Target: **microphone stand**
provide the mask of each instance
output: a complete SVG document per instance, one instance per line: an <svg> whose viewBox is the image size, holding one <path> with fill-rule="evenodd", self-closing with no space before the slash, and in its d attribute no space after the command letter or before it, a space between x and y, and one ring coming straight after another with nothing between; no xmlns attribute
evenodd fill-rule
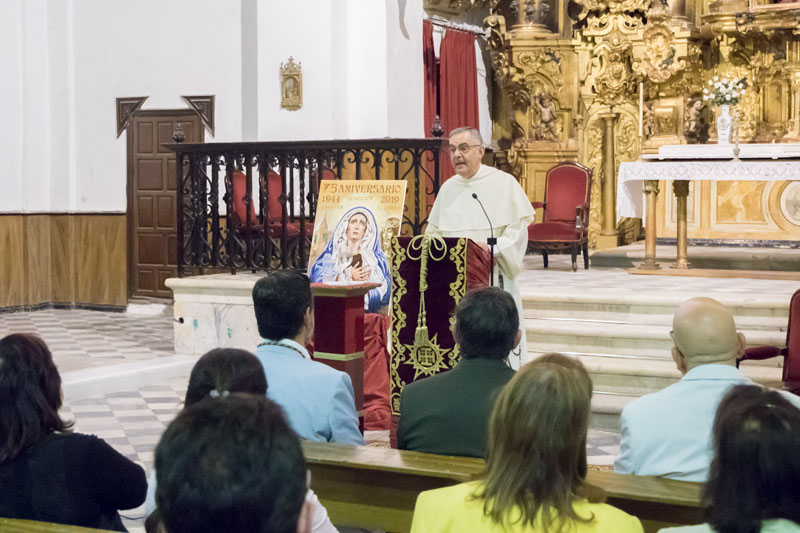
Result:
<svg viewBox="0 0 800 533"><path fill-rule="evenodd" d="M490 236L487 240L487 244L489 247L490 255L489 270L490 286L494 286L493 268L494 264L494 247L497 243L497 239L493 233L493 226L489 217L482 203L476 193L472 193L472 197L477 201L483 212L489 224Z"/></svg>

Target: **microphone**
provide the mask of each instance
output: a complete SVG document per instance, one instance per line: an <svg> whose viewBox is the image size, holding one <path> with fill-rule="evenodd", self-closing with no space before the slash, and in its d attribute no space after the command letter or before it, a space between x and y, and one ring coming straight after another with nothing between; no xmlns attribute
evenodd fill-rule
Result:
<svg viewBox="0 0 800 533"><path fill-rule="evenodd" d="M493 272L494 254L494 247L497 243L497 239L494 237L493 230L493 226L487 212L484 207L484 206L476 193L472 193L472 198L476 200L481 208L489 224L490 234L490 238L486 240L489 247L490 253L489 273L490 275L490 285L494 286Z"/></svg>
<svg viewBox="0 0 800 533"><path fill-rule="evenodd" d="M490 218L478 196L476 193L472 193L472 198L476 200L481 208L489 224L490 232L490 237L487 241L487 244L492 245L496 244L496 240L493 234L493 226L491 222Z"/></svg>

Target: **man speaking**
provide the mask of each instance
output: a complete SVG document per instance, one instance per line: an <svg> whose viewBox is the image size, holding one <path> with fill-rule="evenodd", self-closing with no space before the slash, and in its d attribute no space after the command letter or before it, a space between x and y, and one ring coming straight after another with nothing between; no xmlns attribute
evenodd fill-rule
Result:
<svg viewBox="0 0 800 533"><path fill-rule="evenodd" d="M496 261L493 273L493 282L511 294L515 301L521 321L523 316L520 293L515 279L523 271L523 260L527 246L527 228L534 218L534 211L526 194L514 177L507 173L480 163L485 150L479 130L462 126L452 131L449 137L449 152L456 174L442 185L429 216L426 233L444 236L469 238L488 250L487 240L492 234L498 239L493 251ZM515 368L528 357L524 333L519 345L513 352L519 356L509 358Z"/></svg>

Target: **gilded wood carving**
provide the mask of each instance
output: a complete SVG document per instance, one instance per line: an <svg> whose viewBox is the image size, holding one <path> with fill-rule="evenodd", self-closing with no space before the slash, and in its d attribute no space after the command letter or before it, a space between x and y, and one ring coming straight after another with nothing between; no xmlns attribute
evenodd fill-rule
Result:
<svg viewBox="0 0 800 533"><path fill-rule="evenodd" d="M590 241L594 243L604 207L599 187L604 170L603 125L596 115L610 111L619 115L614 126L613 151L615 162L637 159L642 151L654 152L663 144L716 142L716 107L703 105L702 88L713 76L747 78L750 88L735 109L740 142L800 142L800 2L775 3L767 0L717 0L711 3L698 0L563 0L548 3L519 0L490 0L491 15L485 19L495 84L496 131L503 135L495 141L506 150L503 154L533 200L539 200L548 159L554 164L563 159L575 158L594 169ZM743 218L753 222L772 217L779 226L791 229L799 240L800 232L790 220L799 194L794 187L784 194L768 185L763 191L730 185L718 202L705 192L699 209L713 211L711 219L721 221ZM635 223L622 221L617 225L624 241L636 237ZM542 30L543 14L557 14L559 23ZM733 213L738 204L746 206L743 214Z"/></svg>
<svg viewBox="0 0 800 533"><path fill-rule="evenodd" d="M281 96L281 107L291 111L300 109L303 103L302 80L302 72L300 63L295 63L293 57L290 57L287 63L280 66Z"/></svg>

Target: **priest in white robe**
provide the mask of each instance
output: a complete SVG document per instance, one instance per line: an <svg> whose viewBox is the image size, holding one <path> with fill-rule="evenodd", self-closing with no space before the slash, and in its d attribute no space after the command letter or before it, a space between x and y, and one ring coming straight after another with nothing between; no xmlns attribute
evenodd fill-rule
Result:
<svg viewBox="0 0 800 533"><path fill-rule="evenodd" d="M498 243L494 247L495 266L493 273L493 284L502 287L514 297L520 317L520 322L523 333L520 344L512 353L509 361L515 369L528 360L521 298L516 279L523 269L523 260L527 247L527 228L534 218L534 210L526 194L515 178L506 172L480 164L485 148L479 130L471 128L457 128L450 133L449 140L450 157L456 174L442 185L429 216L426 233L440 235L444 237L466 237L488 249L487 241L493 231ZM482 211L480 202L486 210L486 214Z"/></svg>

